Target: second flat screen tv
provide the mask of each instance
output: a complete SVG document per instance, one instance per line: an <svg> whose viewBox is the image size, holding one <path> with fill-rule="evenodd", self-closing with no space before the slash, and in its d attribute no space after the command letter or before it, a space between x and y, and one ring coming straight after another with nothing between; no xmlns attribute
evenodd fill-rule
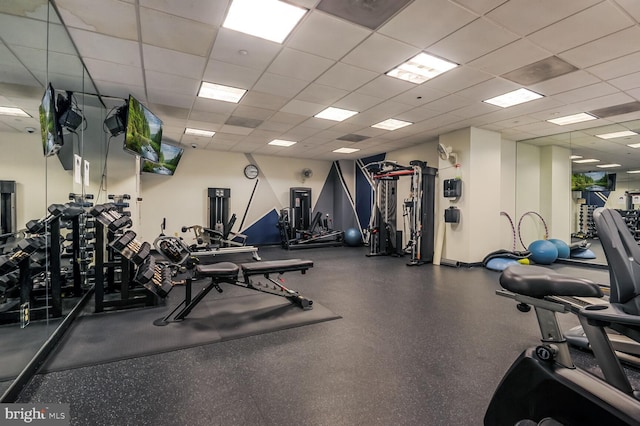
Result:
<svg viewBox="0 0 640 426"><path fill-rule="evenodd" d="M182 148L164 143L161 146L161 153L159 162L155 163L145 160L142 165L142 172L172 176L174 174L180 160L184 151Z"/></svg>
<svg viewBox="0 0 640 426"><path fill-rule="evenodd" d="M157 163L160 157L160 151L162 136L162 121L137 100L132 96L129 97L126 128L124 144L124 149L133 154L137 155L146 160Z"/></svg>

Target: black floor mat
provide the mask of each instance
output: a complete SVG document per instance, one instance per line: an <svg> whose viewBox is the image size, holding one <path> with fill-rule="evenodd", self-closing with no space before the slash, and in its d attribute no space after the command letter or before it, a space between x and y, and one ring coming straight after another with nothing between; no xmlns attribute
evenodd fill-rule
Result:
<svg viewBox="0 0 640 426"><path fill-rule="evenodd" d="M173 306L107 313L80 317L73 324L54 352L43 366L40 372L52 372L149 355L271 332L341 318L314 301L313 309L305 311L280 297L267 294L249 294L219 299L211 298L202 300L184 321L169 323L163 326L153 325L154 321L163 318Z"/></svg>

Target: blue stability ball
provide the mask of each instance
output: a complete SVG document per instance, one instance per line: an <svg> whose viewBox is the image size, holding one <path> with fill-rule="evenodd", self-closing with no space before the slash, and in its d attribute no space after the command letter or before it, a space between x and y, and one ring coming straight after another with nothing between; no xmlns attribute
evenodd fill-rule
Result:
<svg viewBox="0 0 640 426"><path fill-rule="evenodd" d="M555 245L558 251L558 259L564 259L569 258L570 254L570 248L567 243L561 240L557 239L548 239L548 242L549 241Z"/></svg>
<svg viewBox="0 0 640 426"><path fill-rule="evenodd" d="M558 250L555 245L551 242L547 240L536 240L529 245L528 249L531 254L530 259L539 264L550 264L554 262L558 257Z"/></svg>
<svg viewBox="0 0 640 426"><path fill-rule="evenodd" d="M362 235L360 231L356 228L348 228L344 233L344 241L347 246L360 246L362 243Z"/></svg>

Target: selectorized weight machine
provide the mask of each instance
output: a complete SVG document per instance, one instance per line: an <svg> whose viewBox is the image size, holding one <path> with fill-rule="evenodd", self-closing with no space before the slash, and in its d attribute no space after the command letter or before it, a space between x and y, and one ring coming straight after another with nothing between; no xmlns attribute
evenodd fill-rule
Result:
<svg viewBox="0 0 640 426"><path fill-rule="evenodd" d="M299 187L292 187L290 190L290 207L281 210L278 224L281 240L281 244L283 248L291 250L296 249L335 246L343 246L343 231L331 229L331 220L328 214L325 215L321 212L317 212L312 216L312 195L311 188Z"/></svg>
<svg viewBox="0 0 640 426"><path fill-rule="evenodd" d="M370 251L369 256L392 255L400 256L406 253L411 254L410 266L422 264L433 260L434 248L434 227L435 177L437 169L427 166L426 162L415 160L410 162L409 166L398 165L395 161L386 160L367 164L365 167L372 179L374 187L374 200L369 228L369 239ZM403 232L397 229L397 182L401 176L410 176L410 195L403 202L403 218L409 229L409 234L407 244L403 244Z"/></svg>
<svg viewBox="0 0 640 426"><path fill-rule="evenodd" d="M230 188L208 188L209 208L209 227L204 227L200 225L183 226L181 230L183 233L191 231L194 235L194 243L188 246L192 256L199 257L213 256L236 253L251 253L254 260L261 260L258 254L258 248L251 245L246 245L247 236L243 234L231 231L236 221L236 214L229 215Z"/></svg>

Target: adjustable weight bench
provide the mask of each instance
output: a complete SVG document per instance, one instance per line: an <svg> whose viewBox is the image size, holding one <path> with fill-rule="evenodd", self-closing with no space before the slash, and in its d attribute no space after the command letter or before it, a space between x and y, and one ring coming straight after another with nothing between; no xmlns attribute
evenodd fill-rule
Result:
<svg viewBox="0 0 640 426"><path fill-rule="evenodd" d="M200 301L213 289L221 293L224 291L219 284L226 283L287 298L290 302L305 310L312 309L313 301L302 296L297 292L286 287L278 280L271 278L275 274L281 275L287 272L299 271L303 274L313 266L313 261L300 259L288 259L284 260L266 261L237 265L230 262L222 262L196 266L196 278L210 278L209 284L201 289L198 294L192 297L192 279L186 280L185 298L174 310L161 320L155 322L156 325L164 325L170 322L182 321ZM269 282L264 283L254 278L260 274ZM242 271L243 281L237 280L241 269ZM174 313L182 308L175 316Z"/></svg>

